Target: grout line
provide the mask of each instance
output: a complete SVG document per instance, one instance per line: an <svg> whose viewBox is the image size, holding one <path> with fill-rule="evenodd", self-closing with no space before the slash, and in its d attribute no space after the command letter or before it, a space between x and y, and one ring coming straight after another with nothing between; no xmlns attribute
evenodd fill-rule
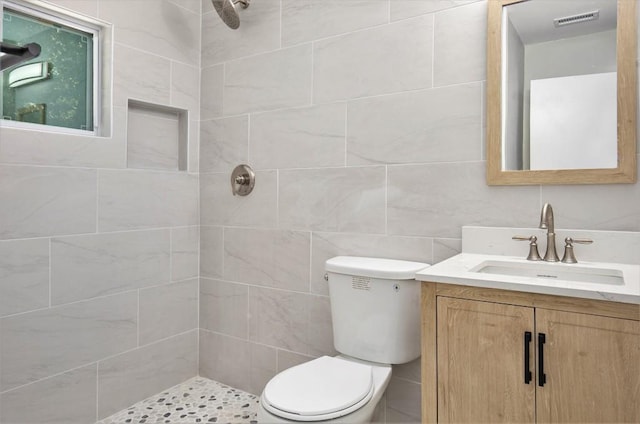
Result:
<svg viewBox="0 0 640 424"><path fill-rule="evenodd" d="M247 115L246 113L247 119L247 142L246 144L247 148L246 163L249 164L251 163L251 115L249 112Z"/></svg>
<svg viewBox="0 0 640 424"><path fill-rule="evenodd" d="M388 236L389 235L388 228L388 214L389 206L388 202L389 182L389 177L388 175L389 171L389 167L385 165L385 188L384 211L384 235Z"/></svg>
<svg viewBox="0 0 640 424"><path fill-rule="evenodd" d="M281 170L280 169L276 169L275 171L276 175L276 229L280 229L281 228L280 217L280 174Z"/></svg>
<svg viewBox="0 0 640 424"><path fill-rule="evenodd" d="M49 297L48 308L52 308L52 240L53 239L49 238L48 247L48 251L49 259L48 257L49 264L48 268L49 272L49 279L48 283L49 293Z"/></svg>
<svg viewBox="0 0 640 424"><path fill-rule="evenodd" d="M100 201L99 203L100 195L100 188L99 184L100 176L100 170L96 170L96 211L95 232L99 233L100 228L99 227L99 210Z"/></svg>
<svg viewBox="0 0 640 424"><path fill-rule="evenodd" d="M136 333L137 338L136 343L136 345L139 349L140 345L140 289L137 289L137 315L136 324L137 328Z"/></svg>
<svg viewBox="0 0 640 424"><path fill-rule="evenodd" d="M309 234L309 262L308 283L308 290L310 294L312 292L313 270L313 241L314 237L313 235L313 231L310 231Z"/></svg>
<svg viewBox="0 0 640 424"><path fill-rule="evenodd" d="M168 99L168 103L169 105L173 105L173 99L174 95L173 91L173 80L174 68L174 64L173 60L170 60L169 65L169 76L168 80L169 82Z"/></svg>
<svg viewBox="0 0 640 424"><path fill-rule="evenodd" d="M344 104L345 109L344 114L344 167L348 167L348 102L347 100Z"/></svg>
<svg viewBox="0 0 640 424"><path fill-rule="evenodd" d="M123 234L140 232L167 231L174 229L185 229L199 227L198 223L190 225L182 225L171 227L142 228L127 230L123 230L105 231L85 233L67 234L51 235L36 237L14 238L0 240L0 243L17 241L40 240L53 238L60 239L76 237L104 236L109 235Z"/></svg>
<svg viewBox="0 0 640 424"><path fill-rule="evenodd" d="M168 252L169 258L169 276L168 280L171 282L173 281L173 252L174 248L173 243L173 230L171 229L168 231L169 235L169 248Z"/></svg>

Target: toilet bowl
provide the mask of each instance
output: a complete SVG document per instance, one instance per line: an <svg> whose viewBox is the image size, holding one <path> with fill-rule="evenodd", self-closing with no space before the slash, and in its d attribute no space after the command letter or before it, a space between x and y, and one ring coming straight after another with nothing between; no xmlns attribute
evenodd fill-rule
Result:
<svg viewBox="0 0 640 424"><path fill-rule="evenodd" d="M262 394L257 419L259 423L325 422L330 423L365 423L370 421L375 409L389 382L391 375L391 365L369 363L341 355L334 357L324 356L303 364L288 369L279 374L267 384Z"/></svg>
<svg viewBox="0 0 640 424"><path fill-rule="evenodd" d="M420 356L420 286L414 279L416 272L429 265L422 263L384 259L340 256L328 260L325 266L330 296L335 349L342 354L334 357L324 356L283 371L269 381L262 392L257 419L258 423L283 423L306 422L341 423L369 423L393 373L391 365L409 362Z"/></svg>

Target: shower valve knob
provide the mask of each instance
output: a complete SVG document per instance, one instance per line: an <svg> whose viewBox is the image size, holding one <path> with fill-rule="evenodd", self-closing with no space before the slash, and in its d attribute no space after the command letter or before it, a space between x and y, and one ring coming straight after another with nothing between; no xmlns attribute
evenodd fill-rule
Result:
<svg viewBox="0 0 640 424"><path fill-rule="evenodd" d="M255 174L251 168L247 165L242 164L237 166L232 172L231 179L231 185L233 196L237 195L244 196L248 195L253 189L255 185Z"/></svg>

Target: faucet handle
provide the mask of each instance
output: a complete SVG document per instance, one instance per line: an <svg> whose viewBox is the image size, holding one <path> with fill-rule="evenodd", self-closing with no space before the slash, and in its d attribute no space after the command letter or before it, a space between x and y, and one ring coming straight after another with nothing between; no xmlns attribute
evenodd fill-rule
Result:
<svg viewBox="0 0 640 424"><path fill-rule="evenodd" d="M518 235L512 237L513 240L522 241L530 241L530 246L529 253L526 260L535 261L540 261L541 259L537 247L537 238L535 235L529 236L516 236Z"/></svg>
<svg viewBox="0 0 640 424"><path fill-rule="evenodd" d="M566 263L576 263L578 262L575 256L573 247L573 243L580 244L590 244L594 241L590 239L574 239L568 236L565 240L565 251L561 262Z"/></svg>

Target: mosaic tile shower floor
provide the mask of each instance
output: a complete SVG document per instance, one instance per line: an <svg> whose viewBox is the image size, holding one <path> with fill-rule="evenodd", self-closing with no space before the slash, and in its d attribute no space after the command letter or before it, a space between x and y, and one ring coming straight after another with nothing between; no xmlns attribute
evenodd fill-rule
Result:
<svg viewBox="0 0 640 424"><path fill-rule="evenodd" d="M97 424L150 424L169 423L173 424L192 423L222 423L245 424L256 423L256 419L259 401L258 397L202 377L195 377L183 383L146 399L128 408L98 422Z"/></svg>

